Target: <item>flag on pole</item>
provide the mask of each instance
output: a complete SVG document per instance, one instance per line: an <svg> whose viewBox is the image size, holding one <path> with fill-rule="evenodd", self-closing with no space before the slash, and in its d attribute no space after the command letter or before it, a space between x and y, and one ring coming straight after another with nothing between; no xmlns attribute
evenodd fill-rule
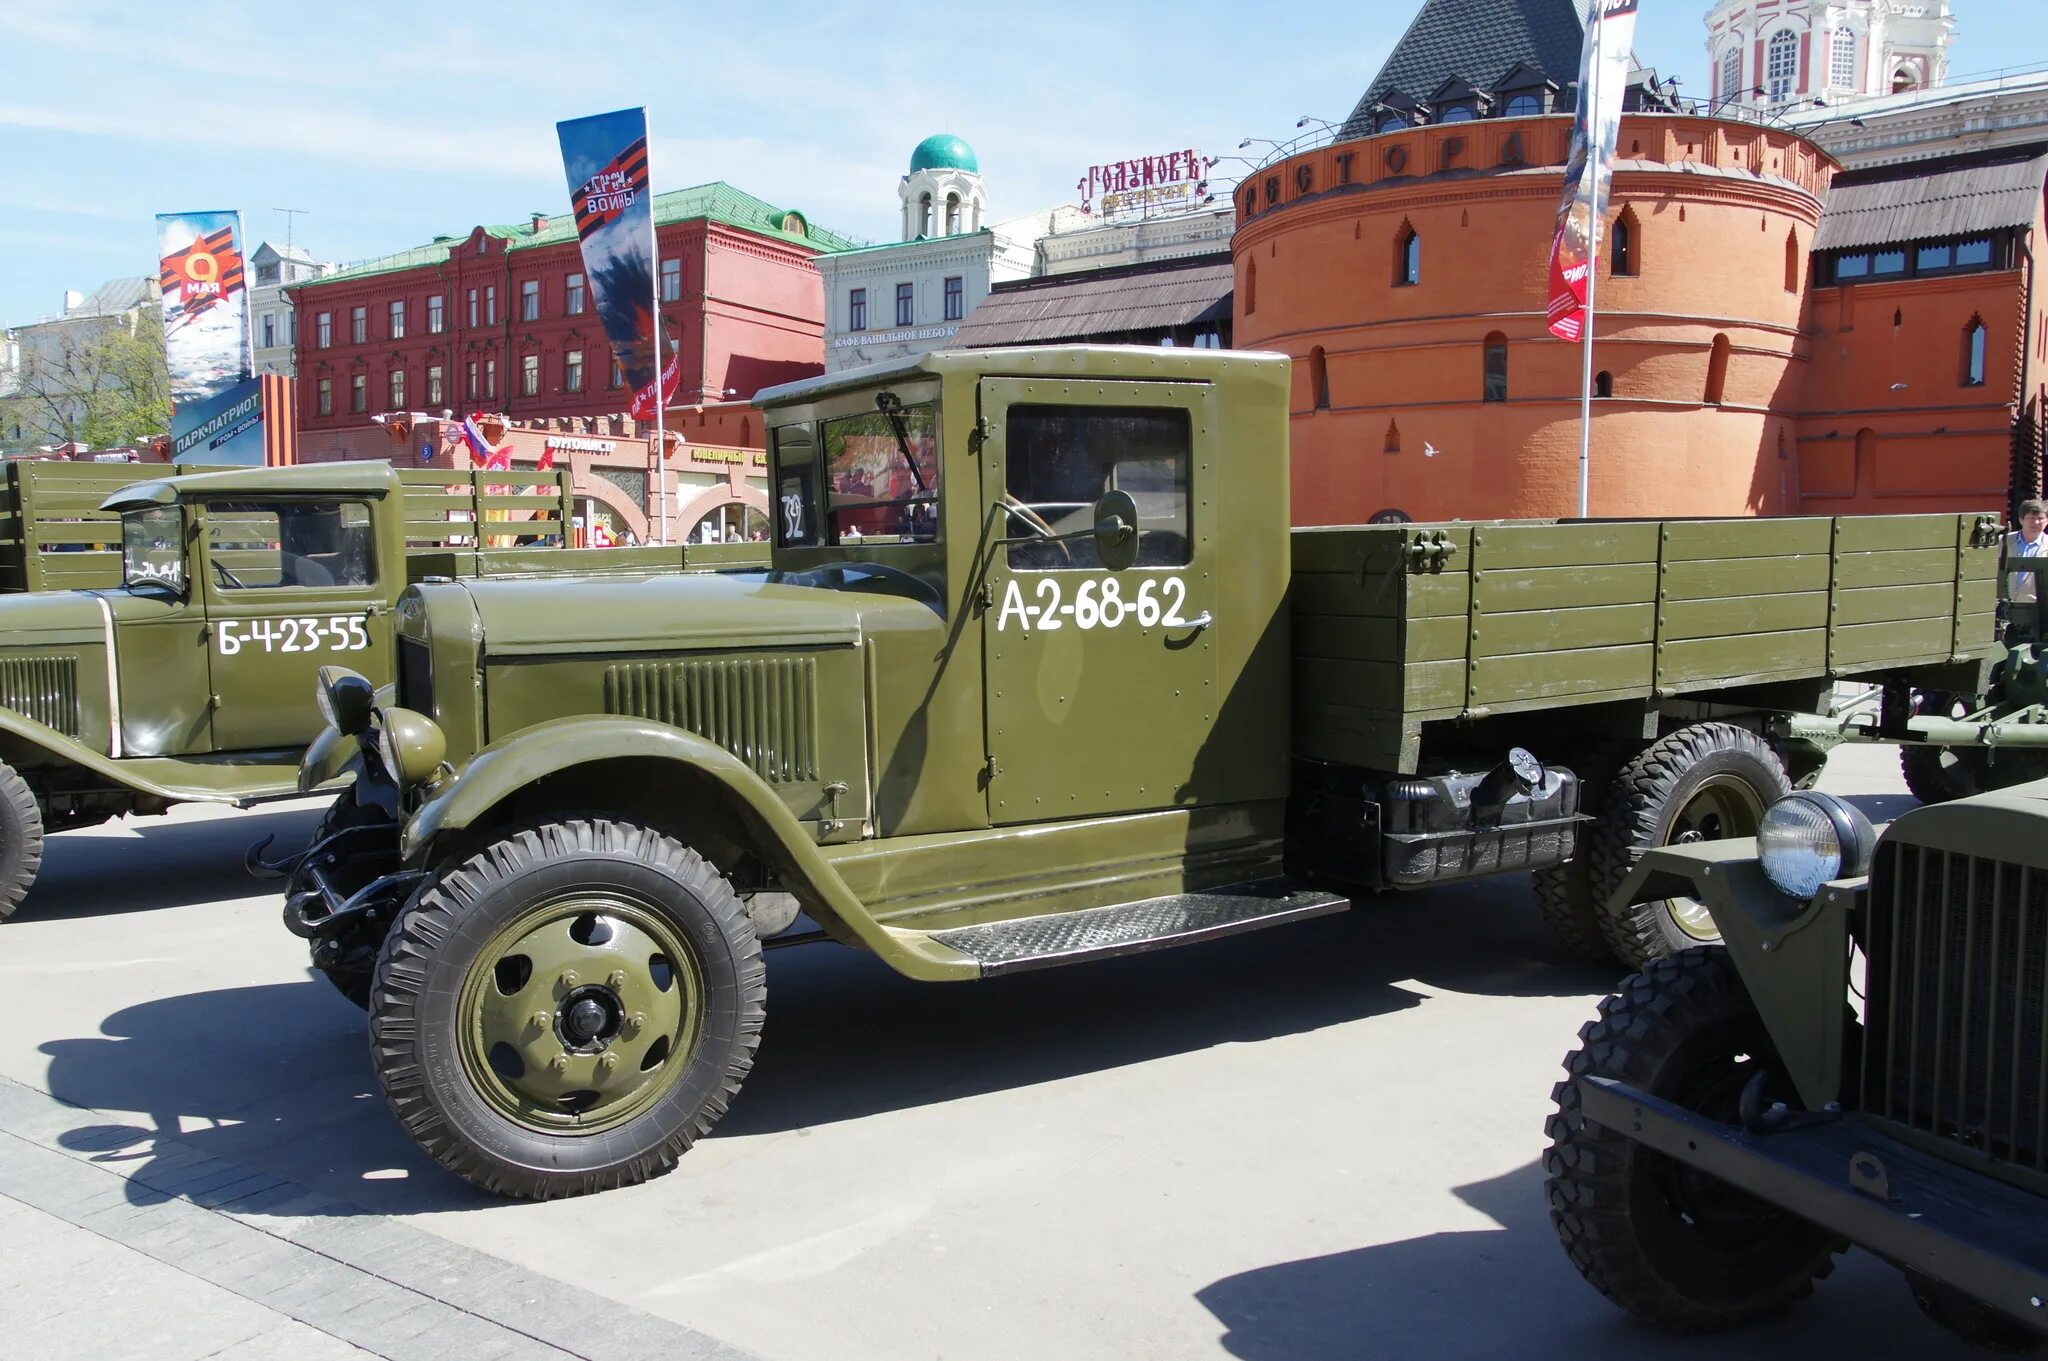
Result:
<svg viewBox="0 0 2048 1361"><path fill-rule="evenodd" d="M1549 261L1548 326L1558 338L1576 343L1584 333L1589 274L1597 224L1605 219L1638 0L1596 0L1586 26L1572 143Z"/></svg>
<svg viewBox="0 0 2048 1361"><path fill-rule="evenodd" d="M478 415L474 413L464 418L459 428L461 436L480 465L486 470L504 470L510 467L511 444L493 447L485 437L478 422Z"/></svg>
<svg viewBox="0 0 2048 1361"><path fill-rule="evenodd" d="M652 209L645 109L632 108L557 123L558 134L593 305L633 396L628 410L635 419L651 420L675 392L680 376L679 355L663 366L660 319L655 310L655 233Z"/></svg>

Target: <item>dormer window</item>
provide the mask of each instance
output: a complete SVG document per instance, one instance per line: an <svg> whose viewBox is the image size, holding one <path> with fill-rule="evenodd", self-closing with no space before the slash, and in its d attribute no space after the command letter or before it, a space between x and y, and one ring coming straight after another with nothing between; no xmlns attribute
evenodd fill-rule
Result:
<svg viewBox="0 0 2048 1361"><path fill-rule="evenodd" d="M1438 116L1436 121L1440 123L1453 123L1473 120L1475 116L1474 110L1468 105L1452 105L1443 110Z"/></svg>
<svg viewBox="0 0 2048 1361"><path fill-rule="evenodd" d="M1537 116L1545 112L1542 99L1536 94L1526 92L1512 95L1506 103L1505 116L1510 117Z"/></svg>
<svg viewBox="0 0 2048 1361"><path fill-rule="evenodd" d="M1407 121L1401 114L1395 112L1387 112L1380 117L1375 129L1380 132L1389 132L1399 130L1409 125Z"/></svg>

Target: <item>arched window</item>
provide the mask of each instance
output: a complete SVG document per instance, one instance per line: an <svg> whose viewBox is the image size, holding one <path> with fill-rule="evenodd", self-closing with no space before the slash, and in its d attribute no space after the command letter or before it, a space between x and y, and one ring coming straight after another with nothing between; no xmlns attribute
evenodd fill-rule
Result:
<svg viewBox="0 0 2048 1361"><path fill-rule="evenodd" d="M1789 293L1795 293L1799 290L1801 257L1796 228L1789 230L1785 245L1784 264L1784 290Z"/></svg>
<svg viewBox="0 0 2048 1361"><path fill-rule="evenodd" d="M1472 120L1475 116L1473 109L1466 105L1454 105L1445 109L1437 118L1437 123L1452 123Z"/></svg>
<svg viewBox="0 0 2048 1361"><path fill-rule="evenodd" d="M1396 238L1394 270L1394 282L1396 286L1413 285L1419 283L1419 235L1411 225L1404 222Z"/></svg>
<svg viewBox="0 0 2048 1361"><path fill-rule="evenodd" d="M1731 346L1726 334L1717 334L1712 343L1709 366L1704 395L1705 404L1718 405L1723 402Z"/></svg>
<svg viewBox="0 0 2048 1361"><path fill-rule="evenodd" d="M1504 113L1506 117L1539 116L1543 111L1542 101L1539 96L1529 93L1521 93L1512 96L1507 102Z"/></svg>
<svg viewBox="0 0 2048 1361"><path fill-rule="evenodd" d="M961 230L961 202L957 192L947 195L945 228L947 235L958 234Z"/></svg>
<svg viewBox="0 0 2048 1361"><path fill-rule="evenodd" d="M932 195L928 192L920 197L919 224L920 235L928 237L932 235L934 230L934 208Z"/></svg>
<svg viewBox="0 0 2048 1361"><path fill-rule="evenodd" d="M1635 276L1638 272L1638 234L1636 220L1632 210L1626 209L1616 217L1610 232L1610 271L1613 276L1624 277Z"/></svg>
<svg viewBox="0 0 2048 1361"><path fill-rule="evenodd" d="M1483 370L1483 402L1505 402L1508 398L1508 349L1506 337L1501 332L1487 334L1484 343Z"/></svg>
<svg viewBox="0 0 2048 1361"><path fill-rule="evenodd" d="M1378 122L1376 130L1380 132L1388 132L1398 130L1409 125L1407 121L1401 114L1395 112L1389 112L1382 115Z"/></svg>
<svg viewBox="0 0 2048 1361"><path fill-rule="evenodd" d="M1831 34L1830 59L1830 84L1836 88L1853 90L1856 86L1856 35L1849 27L1839 27Z"/></svg>
<svg viewBox="0 0 2048 1361"><path fill-rule="evenodd" d="M1256 310L1256 260L1247 260L1243 289L1243 314L1248 316Z"/></svg>
<svg viewBox="0 0 2048 1361"><path fill-rule="evenodd" d="M1400 454L1401 449L1401 442L1400 433L1396 422L1390 419L1385 435L1384 448L1384 453L1390 455Z"/></svg>
<svg viewBox="0 0 2048 1361"><path fill-rule="evenodd" d="M1611 397L1613 393L1613 381L1611 372L1602 370L1596 374L1594 382L1594 396L1604 398Z"/></svg>
<svg viewBox="0 0 2048 1361"><path fill-rule="evenodd" d="M1741 70L1742 64L1741 41L1732 43L1721 59L1718 96L1723 101L1731 101L1739 97L1742 92Z"/></svg>
<svg viewBox="0 0 2048 1361"><path fill-rule="evenodd" d="M1961 357L1961 386L1982 386L1985 382L1986 341L1986 327L1979 316L1973 316L1963 330Z"/></svg>
<svg viewBox="0 0 2048 1361"><path fill-rule="evenodd" d="M1770 39L1766 52L1766 88L1769 101L1782 102L1791 97L1797 76L1798 58L1798 39L1793 31L1789 28L1780 30Z"/></svg>
<svg viewBox="0 0 2048 1361"><path fill-rule="evenodd" d="M1890 86L1890 93L1900 93L1917 89L1920 84L1919 73L1911 66L1902 66L1894 72Z"/></svg>
<svg viewBox="0 0 2048 1361"><path fill-rule="evenodd" d="M1316 409L1328 409L1331 404L1330 399L1326 355L1323 346L1312 347L1309 358L1309 369L1312 405Z"/></svg>

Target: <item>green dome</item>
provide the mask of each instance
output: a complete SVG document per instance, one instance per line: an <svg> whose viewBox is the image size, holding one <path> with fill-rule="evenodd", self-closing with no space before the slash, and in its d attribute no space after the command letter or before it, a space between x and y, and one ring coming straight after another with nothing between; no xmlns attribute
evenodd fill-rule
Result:
<svg viewBox="0 0 2048 1361"><path fill-rule="evenodd" d="M960 137L950 134L936 134L923 140L913 151L910 162L910 172L915 173L922 170L948 168L979 174L978 160L972 148Z"/></svg>

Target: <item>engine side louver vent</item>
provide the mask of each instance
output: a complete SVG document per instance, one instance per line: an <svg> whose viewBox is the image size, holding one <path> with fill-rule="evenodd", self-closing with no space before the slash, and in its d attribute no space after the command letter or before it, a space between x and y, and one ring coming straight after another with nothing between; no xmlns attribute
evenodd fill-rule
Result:
<svg viewBox="0 0 2048 1361"><path fill-rule="evenodd" d="M623 664L607 669L603 683L606 712L648 718L697 733L734 754L767 780L779 784L817 779L814 659L804 657Z"/></svg>
<svg viewBox="0 0 2048 1361"><path fill-rule="evenodd" d="M27 717L72 737L79 735L79 710L75 657L12 657L0 659L0 703Z"/></svg>

